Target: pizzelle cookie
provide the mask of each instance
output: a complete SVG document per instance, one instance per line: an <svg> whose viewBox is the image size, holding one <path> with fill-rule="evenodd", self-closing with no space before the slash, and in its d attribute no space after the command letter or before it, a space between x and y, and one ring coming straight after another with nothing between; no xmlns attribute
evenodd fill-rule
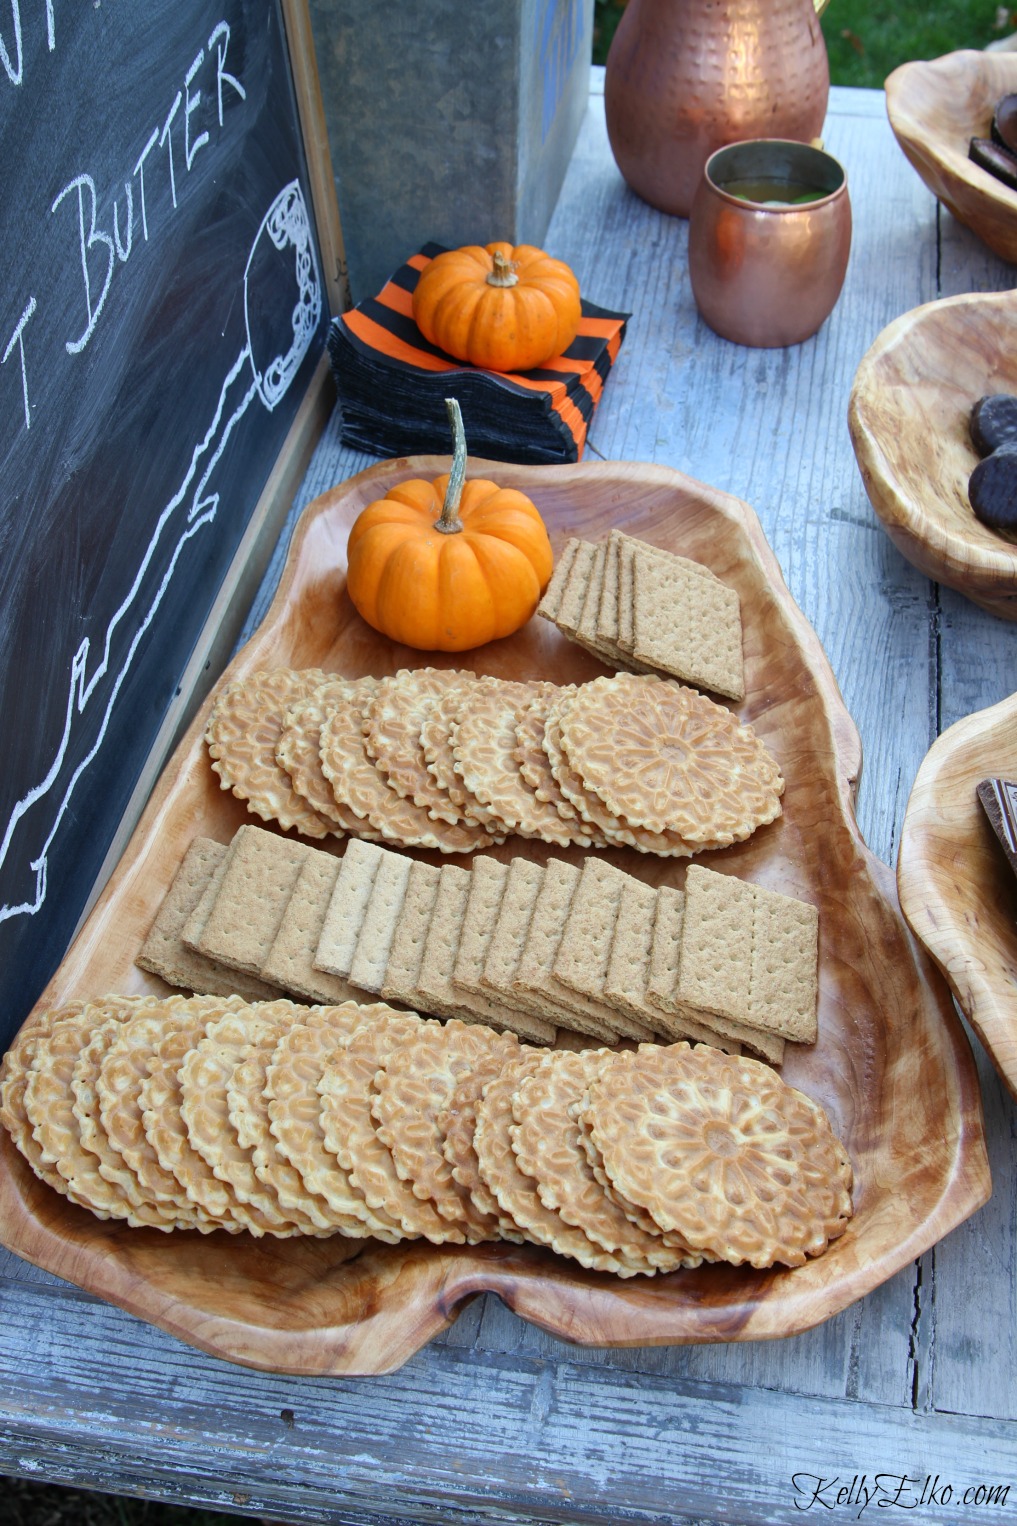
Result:
<svg viewBox="0 0 1017 1526"><path fill-rule="evenodd" d="M197 1014L222 1010L222 1002L215 998L173 998L149 1008L143 1008L126 1022L115 1026L107 1043L101 1030L89 1046L95 1051L93 1071L92 1059L75 1072L74 1086L83 1140L86 1120L91 1111L86 1086L91 1082L98 1105L99 1119L111 1146L119 1152L152 1202L173 1211L179 1219L207 1233L219 1225L188 1199L178 1180L161 1165L144 1129L141 1095L148 1073L149 1058L170 1027L184 1013Z"/></svg>
<svg viewBox="0 0 1017 1526"><path fill-rule="evenodd" d="M460 700L452 742L453 765L472 807L474 801L493 814L508 831L527 836L540 836L541 807L555 833L548 840L560 840L561 819L550 805L537 801L520 772L516 757L518 720L538 694L554 690L550 683L508 682L495 679L479 679Z"/></svg>
<svg viewBox="0 0 1017 1526"><path fill-rule="evenodd" d="M437 1027L423 1024L412 1039L392 1049L375 1076L375 1096L371 1106L378 1137L390 1152L397 1172L418 1196L429 1198L442 1217L464 1228L468 1244L498 1238L497 1220L478 1211L468 1192L456 1181L444 1153L445 1136L439 1121L452 1103L459 1080L491 1062L498 1064L516 1057L520 1048L513 1034L495 1035L482 1025L466 1024L454 1019Z"/></svg>
<svg viewBox="0 0 1017 1526"><path fill-rule="evenodd" d="M613 813L599 796L587 787L581 777L572 767L563 745L561 728L563 719L576 695L565 693L549 707L545 723L544 746L551 770L563 796L584 821L610 846L630 846L640 851L665 856L689 857L696 850L678 834L652 832L637 826Z"/></svg>
<svg viewBox="0 0 1017 1526"><path fill-rule="evenodd" d="M139 1180L105 1134L98 1119L86 1145L75 1107L73 1076L83 1054L89 1052L99 1029L109 1042L134 1009L115 1001L87 1005L77 1016L63 1019L39 1042L24 1093L24 1105L44 1160L54 1165L90 1208L103 1208L109 1216L125 1218L129 1223L168 1230L176 1226L175 1212L150 1200Z"/></svg>
<svg viewBox="0 0 1017 1526"><path fill-rule="evenodd" d="M417 1196L412 1185L398 1173L393 1155L380 1136L374 1120L375 1077L394 1049L414 1039L425 1022L414 1014L398 1014L390 1010L359 1029L320 1079L321 1121L325 1142L372 1209L395 1221L406 1238L423 1237L436 1244L465 1242L465 1228L441 1217L430 1198Z"/></svg>
<svg viewBox="0 0 1017 1526"><path fill-rule="evenodd" d="M433 703L451 688L471 683L476 676L468 670L423 668L401 670L392 677L381 680L366 710L364 729L366 751L385 775L391 788L425 808L433 804L448 806L448 800L439 792L427 767L420 738L421 727ZM457 824L456 819L439 810L438 818Z"/></svg>
<svg viewBox="0 0 1017 1526"><path fill-rule="evenodd" d="M369 837L376 835L356 814L336 801L332 788L322 769L320 754L320 735L322 726L336 704L362 702L373 693L378 681L371 677L348 679L334 677L317 686L309 696L303 696L290 705L284 714L282 730L276 747L276 761L290 777L293 787L321 817L333 823L333 830L338 836L350 831Z"/></svg>
<svg viewBox="0 0 1017 1526"><path fill-rule="evenodd" d="M229 1075L226 1086L229 1119L243 1148L251 1152L256 1176L274 1195L284 1212L296 1216L303 1216L312 1227L310 1233L343 1231L345 1225L333 1212L326 1199L308 1189L303 1179L278 1148L270 1130L267 1093L267 1069L279 1041L290 1024L284 1021L266 1031L253 1044Z"/></svg>
<svg viewBox="0 0 1017 1526"><path fill-rule="evenodd" d="M193 1148L181 1112L181 1068L188 1054L202 1036L216 1009L203 1006L200 1011L184 1011L151 1053L148 1062L149 1074L141 1089L140 1099L145 1132L162 1168L177 1179L189 1199L221 1227L234 1234L245 1228L260 1237L268 1226L258 1211L241 1203L228 1185L218 1179L201 1154ZM217 1000L220 1016L244 1004L230 997Z"/></svg>
<svg viewBox="0 0 1017 1526"><path fill-rule="evenodd" d="M532 1052L503 1067L497 1076L487 1084L477 1108L477 1120L473 1138L480 1177L496 1200L501 1214L529 1239L568 1256L593 1269L622 1273L627 1263L590 1238L583 1229L567 1222L559 1213L542 1202L535 1180L522 1171L512 1146L513 1102L517 1089L528 1076L534 1074L541 1061Z"/></svg>
<svg viewBox="0 0 1017 1526"><path fill-rule="evenodd" d="M502 1210L482 1179L473 1140L477 1121L477 1110L487 1084L497 1076L502 1068L503 1056L493 1053L476 1060L474 1068L458 1079L448 1105L438 1115L437 1124L443 1139L443 1152L454 1180L471 1200L474 1218L497 1232L499 1238L520 1244L524 1243L525 1237ZM522 1045L519 1054L540 1053Z"/></svg>
<svg viewBox="0 0 1017 1526"><path fill-rule="evenodd" d="M228 1088L233 1072L259 1041L279 1034L280 1023L292 1023L303 1011L288 1000L251 1006L225 1014L209 1022L203 1035L186 1057L180 1069L181 1111L191 1145L200 1153L216 1176L230 1187L239 1201L260 1214L267 1233L280 1237L316 1232L311 1220L301 1209L285 1210L271 1187L257 1174L254 1152L241 1142L229 1116Z"/></svg>
<svg viewBox="0 0 1017 1526"><path fill-rule="evenodd" d="M390 786L384 774L367 752L364 728L368 721L368 703L347 701L336 705L321 728L320 749L322 768L341 807L349 808L385 839L403 846L425 848L448 853L468 852L480 845L476 831L467 823L452 824L432 817L428 811Z"/></svg>
<svg viewBox="0 0 1017 1526"><path fill-rule="evenodd" d="M81 1011L87 1003L77 999L53 1009L42 1009L30 1016L22 1026L0 1065L0 1121L7 1130L16 1146L36 1175L63 1194L66 1184L55 1167L43 1161L40 1149L34 1138L32 1126L24 1110L24 1092L27 1079L39 1041L56 1023Z"/></svg>
<svg viewBox="0 0 1017 1526"><path fill-rule="evenodd" d="M678 1233L693 1248L739 1266L801 1265L844 1231L852 1212L850 1163L822 1108L786 1084L764 1064L744 1057L733 1058L707 1047L677 1046L619 1054L590 1085L582 1118L611 1182L624 1198L646 1211L662 1229Z"/></svg>
<svg viewBox="0 0 1017 1526"><path fill-rule="evenodd" d="M560 845L606 846L606 840L596 828L584 822L575 808L563 793L554 775L544 742L546 724L549 708L562 694L574 692L574 685L565 689L543 685L518 718L516 726L516 744L513 755L521 776L536 801L532 816L524 815L524 822L532 821L538 829L533 834Z"/></svg>
<svg viewBox="0 0 1017 1526"><path fill-rule="evenodd" d="M784 783L776 764L752 729L739 723L728 710L679 683L651 677L622 674L584 684L560 713L561 743L570 766L612 814L645 831L672 834L697 848L726 845L743 839L778 815Z"/></svg>
<svg viewBox="0 0 1017 1526"><path fill-rule="evenodd" d="M520 1169L534 1180L542 1203L625 1263L618 1275L651 1274L700 1264L702 1257L671 1247L660 1236L635 1226L596 1179L581 1141L579 1124L570 1116L570 1109L582 1099L589 1085L615 1057L611 1050L588 1050L582 1053L555 1051L545 1056L535 1070L520 1083L512 1102L513 1122L509 1135Z"/></svg>
<svg viewBox="0 0 1017 1526"><path fill-rule="evenodd" d="M471 681L451 686L435 700L428 710L421 725L420 740L426 764L436 788L436 799L449 801L448 808L433 803L427 807L433 813L455 811L457 820L481 826L490 832L492 842L504 841L504 830L499 819L468 793L455 769L454 738L460 707L466 700L472 685Z"/></svg>
<svg viewBox="0 0 1017 1526"><path fill-rule="evenodd" d="M266 1096L270 1131L276 1149L301 1178L307 1193L315 1194L327 1202L336 1228L353 1237L373 1236L394 1244L404 1237L400 1225L385 1213L372 1211L326 1142L319 1088L324 1075L334 1066L346 1043L364 1022L371 1022L389 1010L379 1005L361 1008L350 1002L339 1007L310 1009L301 1023L291 1025L281 1037L266 1068ZM255 1152L255 1163L263 1169L268 1167L270 1151Z"/></svg>
<svg viewBox="0 0 1017 1526"><path fill-rule="evenodd" d="M220 776L221 786L246 802L248 809L264 819L277 821L284 829L295 827L308 837L324 838L334 831L335 823L319 814L294 787L291 779L277 761L276 751L290 706L311 695L329 676L319 669L299 670L281 668L259 672L231 681L218 696L207 723L205 735L214 771Z"/></svg>

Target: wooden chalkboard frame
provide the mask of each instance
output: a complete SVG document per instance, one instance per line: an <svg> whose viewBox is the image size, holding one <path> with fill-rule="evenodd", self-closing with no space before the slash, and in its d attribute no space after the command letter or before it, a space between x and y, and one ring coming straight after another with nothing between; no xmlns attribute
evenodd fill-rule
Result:
<svg viewBox="0 0 1017 1526"><path fill-rule="evenodd" d="M76 937L124 851L164 765L235 647L249 604L262 579L295 494L335 402L334 388L326 352L321 358L226 575L119 822L75 928ZM323 268L323 282L330 313L333 317L351 306L345 248L307 0L280 0L289 60L311 190L313 219Z"/></svg>

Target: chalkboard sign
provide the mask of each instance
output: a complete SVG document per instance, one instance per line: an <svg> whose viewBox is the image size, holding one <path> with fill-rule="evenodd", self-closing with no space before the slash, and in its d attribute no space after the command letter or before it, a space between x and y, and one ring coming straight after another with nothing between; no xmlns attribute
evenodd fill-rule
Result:
<svg viewBox="0 0 1017 1526"><path fill-rule="evenodd" d="M0 780L0 1042L10 1037L63 955L129 799L323 351L329 317L284 17L274 0L95 0L70 6L47 0L11 0L0 8L0 138L5 192L0 210L4 278L0 292L0 711L4 733Z"/></svg>

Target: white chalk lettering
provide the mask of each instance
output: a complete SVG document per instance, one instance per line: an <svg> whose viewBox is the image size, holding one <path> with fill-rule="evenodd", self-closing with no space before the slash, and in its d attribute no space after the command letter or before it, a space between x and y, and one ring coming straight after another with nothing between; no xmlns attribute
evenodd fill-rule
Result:
<svg viewBox="0 0 1017 1526"><path fill-rule="evenodd" d="M122 263L126 263L131 251L133 236L133 195L130 181L124 181L127 200L126 225L126 246L121 242L119 223L118 202L114 200L113 208L114 228L114 238L117 255Z"/></svg>
<svg viewBox="0 0 1017 1526"><path fill-rule="evenodd" d="M193 80L204 59L204 50L202 49L195 58L185 78L185 108L184 123L186 168L190 171L195 156L200 148L209 142L209 135L207 131L201 133L191 145L189 139L191 114L200 106L201 94L200 89L192 96L190 88Z"/></svg>
<svg viewBox="0 0 1017 1526"><path fill-rule="evenodd" d="M77 340L66 341L68 353L78 353L87 345L95 328L108 292L115 261L115 251L113 241L109 235L96 227L96 193L93 178L85 173L76 177L59 193L52 205L51 212L55 212L63 199L73 191L77 191L80 253L88 321L84 330ZM107 265L98 302L93 303L88 256L99 245L107 251ZM89 200L88 231L86 236L85 198L87 193Z"/></svg>
<svg viewBox="0 0 1017 1526"><path fill-rule="evenodd" d="M221 21L213 30L209 38L208 46L210 51L217 42L217 83L218 117L220 129L223 125L223 82L227 83L237 92L241 99L246 99L246 91L237 78L225 69L225 61L230 39L230 29L226 21Z"/></svg>
<svg viewBox="0 0 1017 1526"><path fill-rule="evenodd" d="M175 210L177 205L175 173L171 127L182 101L182 94L178 91L165 123L159 141L161 146L165 143L168 147L168 155L172 203Z"/></svg>
<svg viewBox="0 0 1017 1526"><path fill-rule="evenodd" d="M10 55L2 34L0 34L0 59L11 83L18 85L22 82L23 70L23 60L21 22L19 0L12 0L10 5L13 30L16 64L12 64Z"/></svg>
<svg viewBox="0 0 1017 1526"><path fill-rule="evenodd" d="M32 296L25 308L0 361L0 364L6 363L16 344L19 348L21 369L23 400L26 430L30 428L31 421L23 334L25 326L36 310L36 298Z"/></svg>
<svg viewBox="0 0 1017 1526"><path fill-rule="evenodd" d="M145 194L144 163L149 154L158 141L158 128L153 130L135 166L133 173L139 175L142 230L145 241L148 242L148 233Z"/></svg>
<svg viewBox="0 0 1017 1526"><path fill-rule="evenodd" d="M55 30L53 6L53 0L46 0L47 39L48 51L55 51Z"/></svg>

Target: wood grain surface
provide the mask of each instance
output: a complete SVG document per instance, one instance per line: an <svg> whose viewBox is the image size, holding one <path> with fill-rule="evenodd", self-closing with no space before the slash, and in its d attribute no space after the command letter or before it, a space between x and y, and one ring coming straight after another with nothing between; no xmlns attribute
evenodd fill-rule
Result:
<svg viewBox="0 0 1017 1526"><path fill-rule="evenodd" d="M928 577L957 589L972 601L1004 619L1017 620L1017 538L993 531L976 517L969 501L968 480L980 458L971 441L969 423L972 407L981 397L994 393L1017 393L1017 349L1013 342L1017 297L1012 293L955 296L918 307L894 321L878 337L857 368L849 405L849 425L858 463L872 505L898 549Z"/></svg>
<svg viewBox="0 0 1017 1526"><path fill-rule="evenodd" d="M977 798L976 787L985 777L1017 778L1017 700L1017 695L952 725L932 746L917 775L905 817L897 873L901 905L908 922L942 968L960 1006L981 1039L1012 1095L1017 1098L1017 880Z"/></svg>
<svg viewBox="0 0 1017 1526"><path fill-rule="evenodd" d="M1017 90L1017 55L1006 51L959 50L930 61L913 61L899 66L888 78L885 86L888 117L901 148L931 191L1001 259L1017 261L1017 193L967 156L971 137L989 138L995 105L1003 96Z"/></svg>
<svg viewBox="0 0 1017 1526"><path fill-rule="evenodd" d="M294 1373L389 1371L446 1324L464 1298L495 1290L511 1308L547 1330L596 1345L758 1339L793 1333L826 1319L900 1269L977 1208L989 1193L978 1091L968 1048L941 983L906 933L888 872L865 849L854 821L853 797L861 760L858 739L822 650L789 593L750 507L666 468L619 463L564 468L522 468L475 462L471 471L530 493L558 547L570 533L600 540L613 525L703 562L739 591L748 695L739 710L780 762L786 781L782 818L741 844L708 856L715 867L814 902L820 908L820 1042L788 1049L784 1078L824 1104L855 1166L855 1218L826 1254L793 1271L709 1266L632 1286L529 1249L380 1247L354 1259L344 1240L275 1243L129 1231L93 1219L39 1184L5 1145L0 1183L0 1240L30 1259L230 1359ZM164 989L132 964L152 918L194 834L228 840L245 815L243 805L217 786L202 739L207 704L166 771L111 883L41 999L45 1005L108 992ZM227 669L223 681L274 666L319 667L349 675L390 673L423 659L372 631L356 614L344 589L345 541L357 513L397 481L448 469L439 457L378 464L323 496L305 510L278 591L263 623ZM535 619L515 636L444 662L502 676L579 681L604 669L546 622ZM619 849L611 859L652 884L684 882L684 863ZM548 857L559 850L510 838L496 854Z"/></svg>

